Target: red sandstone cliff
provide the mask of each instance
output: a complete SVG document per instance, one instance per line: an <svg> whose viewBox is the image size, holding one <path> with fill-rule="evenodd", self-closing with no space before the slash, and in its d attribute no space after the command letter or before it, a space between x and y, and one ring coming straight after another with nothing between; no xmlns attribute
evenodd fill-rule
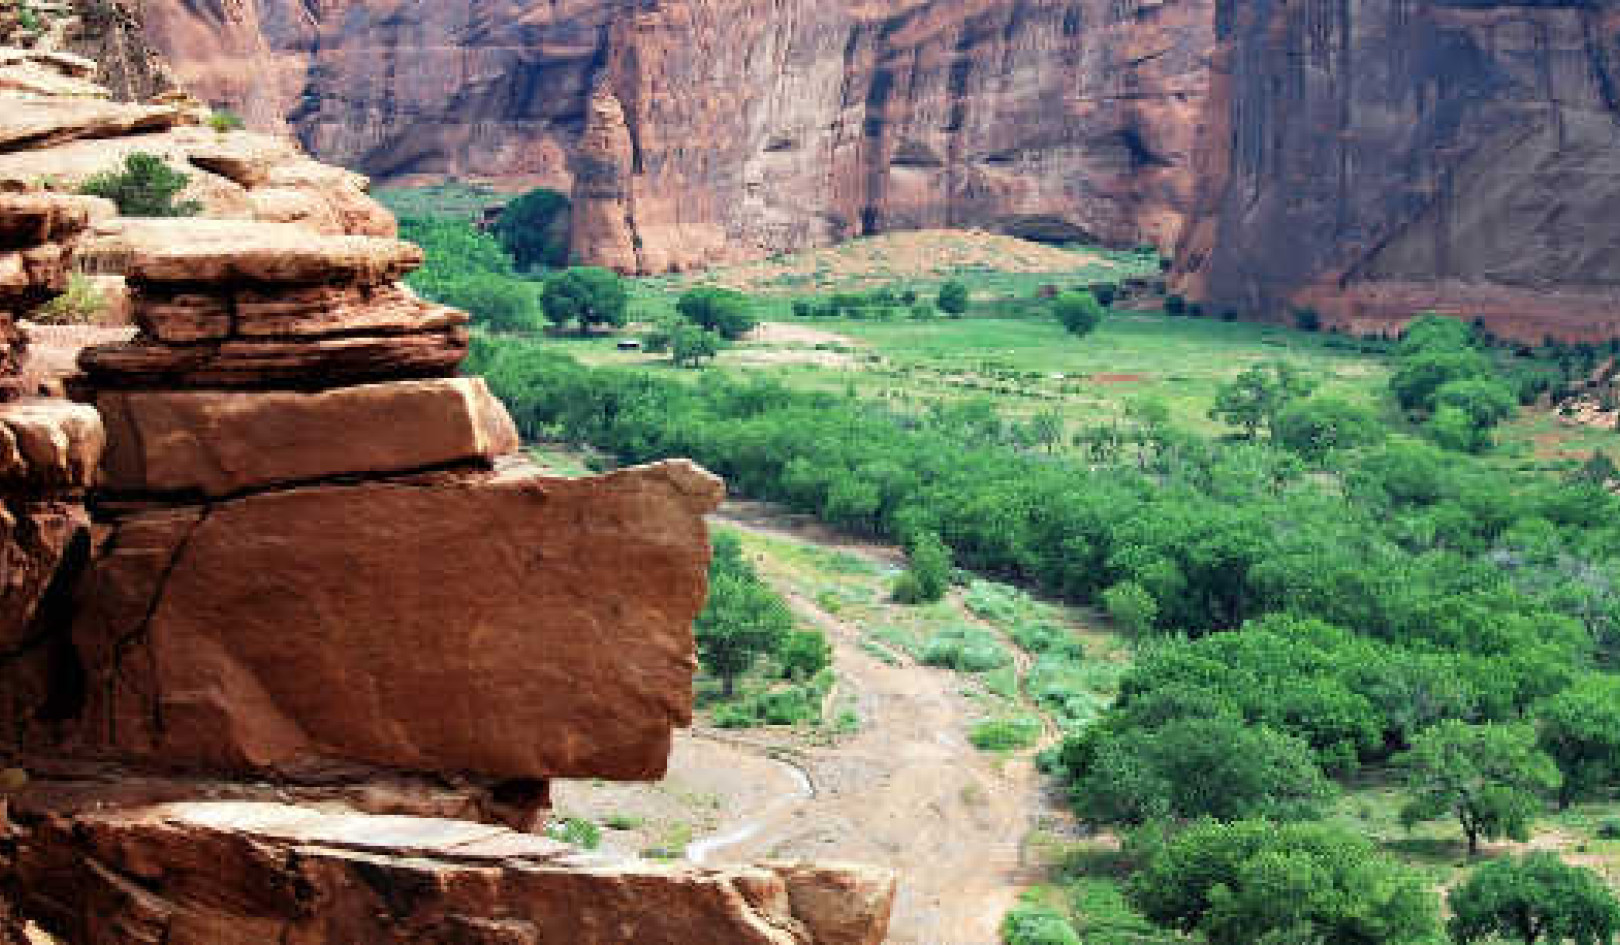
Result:
<svg viewBox="0 0 1620 945"><path fill-rule="evenodd" d="M587 227L575 240L581 257L625 269L661 271L908 227L970 225L1047 238L1175 245L1182 292L1247 317L1287 318L1292 308L1316 307L1328 322L1379 331L1428 306L1484 318L1504 334L1591 337L1620 334L1620 163L1619 5L1610 0L1513 4L1481 0L1131 0L838 0L675 0L621 7L595 1L402 4L374 0L149 1L149 30L190 84L209 100L237 103L262 127L290 127L323 158L389 177L459 175L574 189Z"/></svg>
<svg viewBox="0 0 1620 945"><path fill-rule="evenodd" d="M1219 44L1210 101L1211 125L1200 154L1201 201L1178 247L1178 283L1212 308L1285 319L1295 307L1315 307L1327 322L1366 331L1392 330L1415 311L1431 308L1484 319L1497 332L1539 342L1546 335L1585 339L1620 336L1620 12L1615 2L1512 4L1473 0L1384 0L1351 4L1318 0L1222 0Z"/></svg>
<svg viewBox="0 0 1620 945"><path fill-rule="evenodd" d="M1192 195L1189 161L1200 115L1213 0L1117 3L1112 0L941 0L925 3L691 0L627 7L596 2L396 3L270 0L228 4L148 0L149 27L187 86L207 100L235 103L261 127L289 125L318 157L383 177L462 175L573 189L584 160L582 213L606 225L604 242L581 242L587 259L650 272L821 244L869 232L927 226L979 226L1047 238L1170 243ZM623 127L592 104L594 91L615 97ZM606 169L596 162L604 139L622 139Z"/></svg>

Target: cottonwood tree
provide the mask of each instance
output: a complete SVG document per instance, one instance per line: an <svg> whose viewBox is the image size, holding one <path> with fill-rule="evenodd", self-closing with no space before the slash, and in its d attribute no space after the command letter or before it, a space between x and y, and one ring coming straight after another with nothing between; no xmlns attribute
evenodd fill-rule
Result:
<svg viewBox="0 0 1620 945"><path fill-rule="evenodd" d="M737 291L708 287L700 287L686 291L678 300L676 310L679 315L700 328L717 334L727 340L739 340L755 326L756 320L751 316L749 299Z"/></svg>
<svg viewBox="0 0 1620 945"><path fill-rule="evenodd" d="M1447 903L1453 915L1446 927L1452 939L1461 945L1507 938L1531 945L1538 943L1585 945L1609 945L1620 932L1620 903L1598 875L1587 869L1566 864L1555 855L1543 852L1491 861L1477 868L1467 879L1448 894Z"/></svg>
<svg viewBox="0 0 1620 945"><path fill-rule="evenodd" d="M1620 782L1620 677L1594 674L1583 678L1567 689L1540 703L1536 712L1543 748L1556 762L1563 777L1558 796L1560 809L1566 809L1575 801L1603 787Z"/></svg>
<svg viewBox="0 0 1620 945"><path fill-rule="evenodd" d="M1395 760L1406 769L1413 796L1400 815L1407 825L1455 816L1467 839L1469 855L1477 854L1480 840L1503 837L1526 841L1545 794L1557 788L1562 780L1554 761L1537 747L1535 730L1527 725L1473 724L1448 719L1416 735L1411 749Z"/></svg>
<svg viewBox="0 0 1620 945"><path fill-rule="evenodd" d="M1209 417L1243 429L1245 438L1253 440L1262 425L1270 431L1277 416L1288 405L1309 395L1315 386L1315 382L1299 373L1294 367L1285 362L1248 368L1219 388L1209 413Z"/></svg>
<svg viewBox="0 0 1620 945"><path fill-rule="evenodd" d="M1254 945L1262 942L1405 945L1429 945L1438 933L1437 904L1425 878L1376 851L1369 841L1341 828L1313 823L1287 824L1251 820L1232 823L1203 822L1149 848L1145 864L1126 888L1131 901L1151 920L1216 945Z"/></svg>
<svg viewBox="0 0 1620 945"><path fill-rule="evenodd" d="M1229 714L1205 718L1176 718L1152 729L1127 729L1116 734L1103 726L1093 726L1064 747L1064 762L1071 766L1071 798L1077 813L1095 822L1135 825L1157 820L1191 821L1205 816L1226 820L1252 817L1291 819L1314 817L1335 791L1318 767L1307 743L1263 726L1252 726Z"/></svg>
<svg viewBox="0 0 1620 945"><path fill-rule="evenodd" d="M715 537L708 601L694 624L694 633L701 664L721 680L724 694L728 699L735 694L736 681L756 664L761 657L778 649L794 630L794 620L786 603L759 580L752 568L742 556L740 546L734 536L721 534Z"/></svg>
<svg viewBox="0 0 1620 945"><path fill-rule="evenodd" d="M620 326L625 323L628 297L621 277L609 269L582 266L571 268L546 280L541 296L541 304L547 318L560 328L576 320L581 334L587 334L594 325Z"/></svg>

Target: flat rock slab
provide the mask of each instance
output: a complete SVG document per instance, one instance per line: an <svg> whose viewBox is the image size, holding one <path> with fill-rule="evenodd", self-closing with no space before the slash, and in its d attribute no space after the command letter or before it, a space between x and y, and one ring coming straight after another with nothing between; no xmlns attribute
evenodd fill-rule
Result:
<svg viewBox="0 0 1620 945"><path fill-rule="evenodd" d="M267 487L363 474L384 475L474 462L486 465L519 449L521 442L508 414L479 378L454 378L341 387L318 393L278 392L101 392L96 401L111 433L101 477L101 488L118 493L186 493L219 497ZM0 438L0 470L4 469L4 441Z"/></svg>
<svg viewBox="0 0 1620 945"><path fill-rule="evenodd" d="M112 137L171 128L180 120L180 113L174 108L166 106L151 106L91 99L29 98L16 95L0 96L0 108L4 111L5 121L0 124L0 150L10 151L42 148L79 139Z"/></svg>
<svg viewBox="0 0 1620 945"><path fill-rule="evenodd" d="M464 326L470 320L465 313L421 300L397 282L379 286L334 286L258 288L235 291L156 293L148 286L138 288L132 300L135 320L149 339L170 344L222 341L229 338L267 340L320 337L342 333L407 334Z"/></svg>
<svg viewBox="0 0 1620 945"><path fill-rule="evenodd" d="M295 224L224 220L183 219L130 221L123 225L121 237L131 254L124 274L134 283L205 284L229 286L247 284L305 285L373 285L393 282L419 267L425 258L421 249L407 242L380 237L319 235Z"/></svg>
<svg viewBox="0 0 1620 945"><path fill-rule="evenodd" d="M711 869L632 862L581 867L570 865L565 846L546 841L542 852L483 863L465 863L457 851L482 841L454 842L494 828L448 821L399 825L396 818L310 811L284 805L192 802L150 808L107 810L48 820L22 840L15 858L21 909L70 942L161 941L176 945L219 945L223 943L453 942L459 945L703 945L878 945L883 941L896 889L892 871L851 866L802 864ZM522 835L497 830L496 841L526 842ZM355 850L349 841L364 836L371 850Z"/></svg>
<svg viewBox="0 0 1620 945"><path fill-rule="evenodd" d="M194 507L137 514L118 520L86 584L72 637L85 672L86 702L66 736L55 730L32 740L38 749L192 771L273 776L305 774L348 763L502 778L596 777L630 780L662 777L674 727L690 723L694 654L691 623L704 603L709 550L703 516L719 504L720 481L687 462L671 462L585 479L546 478L526 463L487 474L442 474L405 480L298 488Z"/></svg>
<svg viewBox="0 0 1620 945"><path fill-rule="evenodd" d="M90 388L193 389L329 388L371 381L452 376L468 351L469 335L464 325L431 331L407 334L335 336L304 339L240 340L172 347L142 339L130 344L92 347L81 352L78 365L90 376Z"/></svg>

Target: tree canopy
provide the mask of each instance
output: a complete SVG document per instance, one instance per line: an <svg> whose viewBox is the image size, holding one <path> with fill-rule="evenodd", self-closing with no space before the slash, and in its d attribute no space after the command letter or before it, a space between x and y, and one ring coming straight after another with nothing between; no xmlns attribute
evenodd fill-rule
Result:
<svg viewBox="0 0 1620 945"><path fill-rule="evenodd" d="M625 324L628 296L621 277L610 270L598 267L573 267L546 280L541 296L541 305L548 320L562 328L571 322L577 322L581 334L588 333L591 328L598 325L619 326Z"/></svg>
<svg viewBox="0 0 1620 945"><path fill-rule="evenodd" d="M1207 822L1196 825L1151 849L1143 867L1127 884L1130 898L1149 918L1188 934L1200 934L1212 945L1253 945L1260 942L1317 942L1326 945L1430 945L1438 931L1434 896L1423 877L1375 852L1370 842L1343 829L1319 824L1283 824L1254 820L1231 823Z"/></svg>
<svg viewBox="0 0 1620 945"><path fill-rule="evenodd" d="M1407 824L1454 816L1466 835L1470 855L1477 853L1480 840L1504 837L1522 841L1529 839L1529 830L1543 802L1543 795L1557 787L1562 780L1552 759L1537 748L1535 730L1527 725L1473 724L1449 718L1415 736L1411 750L1397 760L1407 769L1412 798L1401 814Z"/></svg>
<svg viewBox="0 0 1620 945"><path fill-rule="evenodd" d="M568 198L555 190L539 188L519 196L506 205L493 225L492 231L519 268L525 269L562 267L568 264L570 203Z"/></svg>
<svg viewBox="0 0 1620 945"><path fill-rule="evenodd" d="M1566 864L1554 854L1542 852L1519 857L1509 857L1482 864L1448 894L1447 903L1453 915L1447 926L1451 938L1460 945L1468 945L1504 938L1532 945L1543 942L1553 945L1609 945L1620 932L1620 902L1599 876L1587 869Z"/></svg>

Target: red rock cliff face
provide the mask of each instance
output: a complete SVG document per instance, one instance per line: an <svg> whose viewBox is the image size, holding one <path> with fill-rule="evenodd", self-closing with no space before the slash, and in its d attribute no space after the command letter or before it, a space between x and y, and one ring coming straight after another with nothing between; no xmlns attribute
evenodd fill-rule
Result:
<svg viewBox="0 0 1620 945"><path fill-rule="evenodd" d="M628 8L599 3L463 2L416 4L258 0L237 4L161 0L148 6L149 30L172 57L180 80L206 99L236 103L259 126L288 123L318 157L384 177L456 174L573 189L585 142L622 135L630 142L615 180L589 176L581 196L587 216L623 221L624 232L582 246L586 259L654 271L825 243L865 233L922 226L983 226L1042 238L1170 243L1191 200L1190 157L1201 113L1214 0L965 0L872 4L799 0L686 0ZM593 92L613 95L623 114L623 129L591 124Z"/></svg>
<svg viewBox="0 0 1620 945"><path fill-rule="evenodd" d="M1620 7L1611 2L1518 4L1424 0L1222 0L1209 133L1201 156L1202 198L1180 245L1178 279L1184 290L1218 308L1282 318L1294 307L1316 307L1328 321L1366 331L1391 330L1414 312L1430 307L1484 320L1497 332L1537 341L1549 334L1579 339L1620 335L1620 37Z"/></svg>

